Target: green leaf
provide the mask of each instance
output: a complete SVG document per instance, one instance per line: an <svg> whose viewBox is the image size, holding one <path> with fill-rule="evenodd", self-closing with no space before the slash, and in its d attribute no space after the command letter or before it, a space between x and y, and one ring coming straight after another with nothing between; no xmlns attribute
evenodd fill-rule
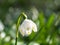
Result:
<svg viewBox="0 0 60 45"><path fill-rule="evenodd" d="M40 12L39 16L40 26L41 27L43 27L45 24L45 18L43 12Z"/></svg>
<svg viewBox="0 0 60 45"><path fill-rule="evenodd" d="M43 28L39 29L41 30L37 32L36 37L34 40L39 43L42 43L43 42L44 44L47 32L44 26Z"/></svg>
<svg viewBox="0 0 60 45"><path fill-rule="evenodd" d="M53 24L55 20L55 14L54 13L52 14L51 15L48 20L46 25L47 29L50 29Z"/></svg>

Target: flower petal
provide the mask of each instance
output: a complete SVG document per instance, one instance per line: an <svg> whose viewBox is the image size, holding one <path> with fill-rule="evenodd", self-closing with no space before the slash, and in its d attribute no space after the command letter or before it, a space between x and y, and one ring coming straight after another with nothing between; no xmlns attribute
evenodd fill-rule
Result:
<svg viewBox="0 0 60 45"><path fill-rule="evenodd" d="M37 26L34 22L33 24L33 31L36 32L37 32Z"/></svg>

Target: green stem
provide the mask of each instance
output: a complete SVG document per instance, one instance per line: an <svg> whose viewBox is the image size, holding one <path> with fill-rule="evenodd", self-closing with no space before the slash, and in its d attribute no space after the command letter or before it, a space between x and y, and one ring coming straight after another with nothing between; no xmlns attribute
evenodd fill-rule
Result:
<svg viewBox="0 0 60 45"><path fill-rule="evenodd" d="M17 36L16 39L15 45L17 45Z"/></svg>
<svg viewBox="0 0 60 45"><path fill-rule="evenodd" d="M16 36L15 45L17 45L18 33L18 28L20 24L21 18L21 16L25 16L23 17L27 18L26 14L22 13L18 18L16 26Z"/></svg>

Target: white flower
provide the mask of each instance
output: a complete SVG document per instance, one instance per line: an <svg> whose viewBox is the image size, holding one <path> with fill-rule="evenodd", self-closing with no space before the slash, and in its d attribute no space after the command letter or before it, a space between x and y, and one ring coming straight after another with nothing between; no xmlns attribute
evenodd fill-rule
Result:
<svg viewBox="0 0 60 45"><path fill-rule="evenodd" d="M32 21L28 19L25 19L21 25L20 27L19 25L19 30L23 37L24 36L28 36L32 33L32 29L34 32L37 32L37 28L36 24Z"/></svg>
<svg viewBox="0 0 60 45"><path fill-rule="evenodd" d="M10 36L6 36L8 37L5 37L4 41L5 39L5 42L9 42L10 40Z"/></svg>
<svg viewBox="0 0 60 45"><path fill-rule="evenodd" d="M38 11L34 6L32 9L31 9L33 14L32 17L33 20L36 20L38 17L39 12Z"/></svg>
<svg viewBox="0 0 60 45"><path fill-rule="evenodd" d="M1 32L0 37L1 35L2 40L6 35L5 32Z"/></svg>
<svg viewBox="0 0 60 45"><path fill-rule="evenodd" d="M0 31L3 31L4 30L4 26L2 22L0 20Z"/></svg>
<svg viewBox="0 0 60 45"><path fill-rule="evenodd" d="M16 24L13 24L12 26L12 30L16 30Z"/></svg>

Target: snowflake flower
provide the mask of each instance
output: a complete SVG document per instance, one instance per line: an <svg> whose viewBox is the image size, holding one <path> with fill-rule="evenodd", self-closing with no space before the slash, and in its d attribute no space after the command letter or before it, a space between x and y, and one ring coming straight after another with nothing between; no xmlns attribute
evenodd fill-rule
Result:
<svg viewBox="0 0 60 45"><path fill-rule="evenodd" d="M4 30L4 26L1 20L0 23L0 31L3 31Z"/></svg>
<svg viewBox="0 0 60 45"><path fill-rule="evenodd" d="M32 21L28 19L25 19L21 25L19 26L19 30L22 36L28 36L33 32L31 31L37 32L37 28L36 24Z"/></svg>

